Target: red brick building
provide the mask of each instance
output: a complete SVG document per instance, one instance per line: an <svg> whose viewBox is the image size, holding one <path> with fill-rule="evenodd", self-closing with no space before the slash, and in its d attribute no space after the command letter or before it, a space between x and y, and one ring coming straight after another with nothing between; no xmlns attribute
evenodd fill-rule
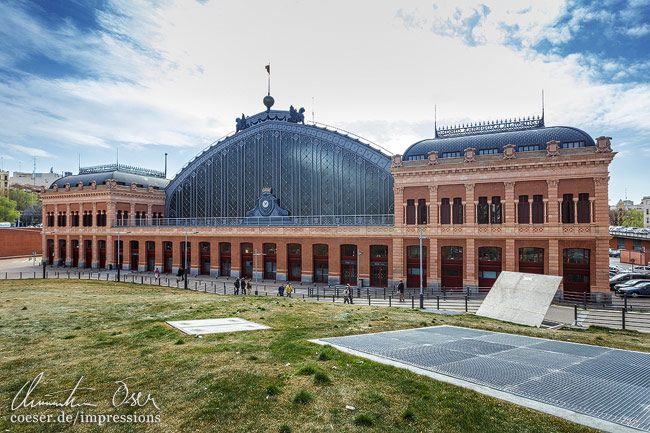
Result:
<svg viewBox="0 0 650 433"><path fill-rule="evenodd" d="M187 262L192 274L241 276L335 284L345 283L392 287L401 279L410 287L419 287L421 272L424 287L488 289L502 270L563 275L565 291L608 294L608 167L614 155L608 136L595 139L573 127L546 127L542 118L463 126L436 130L434 138L413 144L401 155L389 156L358 136L321 125L303 123L302 110L271 110L272 100L266 99L267 111L237 121L237 132L213 144L186 165L169 183L162 174L121 167L96 168L58 180L42 194L45 227L43 233L44 258L50 264L85 267L115 267L121 250L123 269L175 272ZM420 234L422 239L422 273L420 269Z"/></svg>

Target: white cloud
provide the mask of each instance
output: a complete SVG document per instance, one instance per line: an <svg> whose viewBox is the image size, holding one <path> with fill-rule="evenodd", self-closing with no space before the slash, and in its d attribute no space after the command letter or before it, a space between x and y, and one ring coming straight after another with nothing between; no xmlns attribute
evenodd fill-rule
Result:
<svg viewBox="0 0 650 433"><path fill-rule="evenodd" d="M14 144L8 144L8 148L12 149L17 152L32 157L48 157L48 158L53 156L52 154L42 149Z"/></svg>

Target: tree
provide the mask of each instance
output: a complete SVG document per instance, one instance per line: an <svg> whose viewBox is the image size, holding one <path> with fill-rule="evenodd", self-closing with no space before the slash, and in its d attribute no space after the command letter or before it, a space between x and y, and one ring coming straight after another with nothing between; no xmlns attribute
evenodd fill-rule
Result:
<svg viewBox="0 0 650 433"><path fill-rule="evenodd" d="M30 207L35 205L39 203L39 199L38 195L34 193L28 192L18 189L11 189L9 195L10 199L16 202L16 209L21 212Z"/></svg>
<svg viewBox="0 0 650 433"><path fill-rule="evenodd" d="M14 223L20 214L16 209L17 202L11 200L6 197L0 197L0 222L9 222Z"/></svg>
<svg viewBox="0 0 650 433"><path fill-rule="evenodd" d="M640 210L626 210L623 216L622 226L629 227L636 227L643 228L643 212Z"/></svg>

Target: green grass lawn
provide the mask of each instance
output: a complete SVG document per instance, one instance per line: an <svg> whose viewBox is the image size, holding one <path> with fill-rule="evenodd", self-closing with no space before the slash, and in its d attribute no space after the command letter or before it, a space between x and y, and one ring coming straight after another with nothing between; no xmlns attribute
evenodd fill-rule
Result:
<svg viewBox="0 0 650 433"><path fill-rule="evenodd" d="M81 409L87 414L159 414L160 424L138 424L76 425L74 431L309 432L588 432L587 428L400 369L371 362L310 343L308 339L445 324L646 351L650 351L650 338L639 333L602 329L553 331L507 324L470 315L446 316L401 309L324 303L275 297L222 296L157 287L103 282L22 280L0 282L0 431L68 431L73 427L63 424L11 424L10 414L59 414L62 409L44 408L10 410L12 400L22 386L43 371L43 380L31 397L43 399L44 393L71 388L83 375L82 387L92 387L96 390L76 393L77 399L97 404L94 408L66 409L69 414ZM169 320L215 318L240 317L273 327L268 330L208 335L198 338L187 336L165 324ZM160 408L158 412L150 403L143 407L113 407L110 400L118 386L113 382L128 377L129 392L150 393ZM356 407L355 411L346 410L346 405Z"/></svg>

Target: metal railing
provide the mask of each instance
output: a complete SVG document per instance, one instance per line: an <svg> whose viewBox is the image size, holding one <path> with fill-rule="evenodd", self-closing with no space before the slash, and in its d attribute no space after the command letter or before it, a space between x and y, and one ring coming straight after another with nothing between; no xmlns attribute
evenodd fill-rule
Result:
<svg viewBox="0 0 650 433"><path fill-rule="evenodd" d="M568 299L566 295L558 291L553 304L574 308L573 326L599 326L617 329L650 332L650 301L624 297L620 299L616 297L609 302L597 301L590 296L581 296L582 302L577 297ZM184 278L162 273L157 279L152 272L139 272L123 271L119 277L115 271L104 271L46 267L34 271L6 272L0 278L11 279L43 278L54 279L79 279L109 281L117 281L129 283L155 285L183 289L185 285ZM437 310L443 312L475 314L487 294L487 290L460 288L436 289L428 288L423 290L423 310ZM352 304L413 309L420 309L419 289L406 289L402 301L395 288L379 287L361 287L353 286L349 300ZM253 283L252 293L245 293L240 289L236 291L233 278L227 277L189 276L187 289L221 295L238 295L279 296L278 289L280 281L264 280ZM294 289L291 297L325 302L344 303L344 285L320 285L311 283L291 282Z"/></svg>
<svg viewBox="0 0 650 433"><path fill-rule="evenodd" d="M334 227L341 226L394 226L394 214L380 214L378 215L330 215L308 216L280 216L258 217L214 217L192 218L155 218L150 222L141 220L133 224L125 220L116 220L112 227L230 227L270 227L293 226L330 226Z"/></svg>

